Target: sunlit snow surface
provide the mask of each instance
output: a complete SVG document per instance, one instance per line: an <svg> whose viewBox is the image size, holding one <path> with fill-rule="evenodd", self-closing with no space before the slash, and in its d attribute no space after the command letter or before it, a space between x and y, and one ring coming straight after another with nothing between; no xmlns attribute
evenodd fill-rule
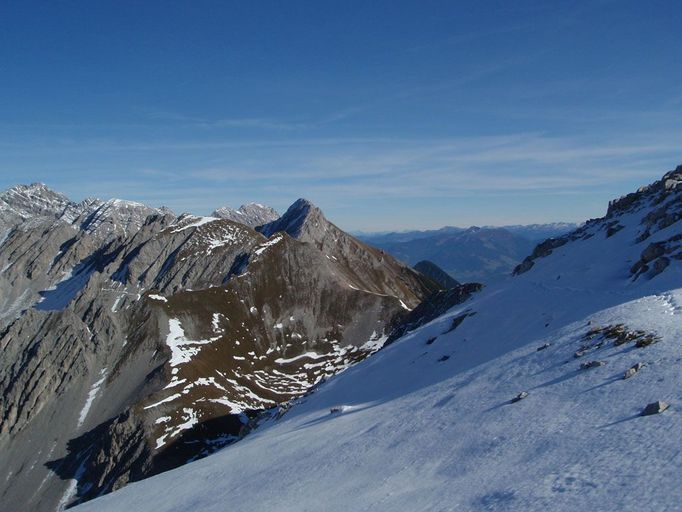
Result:
<svg viewBox="0 0 682 512"><path fill-rule="evenodd" d="M219 220L218 218L212 217L202 217L190 215L186 215L177 221L178 222L177 226L173 225L174 229L170 233L177 233L186 230L186 229L199 227L212 222Z"/></svg>
<svg viewBox="0 0 682 512"><path fill-rule="evenodd" d="M682 274L676 262L655 279L631 281L629 269L647 244L672 235L670 228L659 231L644 244L632 244L637 230L623 219L626 229L607 239L602 232L555 250L551 257L538 260L530 272L496 285L336 377L290 409L281 420L265 424L243 440L207 458L138 483L84 505L76 510L117 511L140 510L168 511L277 510L477 511L678 510L682 501L682 451L679 441L682 437ZM591 326L620 323L661 336L660 343L637 349L631 343L615 347L611 341L580 359L573 357ZM660 399L672 405L664 414L639 417L645 405ZM634 378L623 380L623 372L639 361L646 365ZM580 363L591 358L607 362L599 368L580 370ZM453 319L464 313L473 313L452 331ZM512 405L509 400L526 390L529 397Z"/></svg>

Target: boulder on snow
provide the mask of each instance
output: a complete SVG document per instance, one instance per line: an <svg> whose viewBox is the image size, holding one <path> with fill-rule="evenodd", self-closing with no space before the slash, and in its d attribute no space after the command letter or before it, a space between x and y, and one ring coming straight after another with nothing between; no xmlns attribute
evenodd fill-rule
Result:
<svg viewBox="0 0 682 512"><path fill-rule="evenodd" d="M638 339L635 344L637 348L643 348L658 342L660 339L659 337L650 333Z"/></svg>
<svg viewBox="0 0 682 512"><path fill-rule="evenodd" d="M632 377L638 373L644 366L644 364L640 362L636 364L635 364L624 373L624 379L628 379Z"/></svg>
<svg viewBox="0 0 682 512"><path fill-rule="evenodd" d="M648 404L641 413L641 416L645 416L659 414L663 412L669 408L669 404L663 401L658 400L658 401Z"/></svg>
<svg viewBox="0 0 682 512"><path fill-rule="evenodd" d="M603 361L593 360L592 361L588 361L581 364L580 368L584 370L598 367L603 366L607 363Z"/></svg>

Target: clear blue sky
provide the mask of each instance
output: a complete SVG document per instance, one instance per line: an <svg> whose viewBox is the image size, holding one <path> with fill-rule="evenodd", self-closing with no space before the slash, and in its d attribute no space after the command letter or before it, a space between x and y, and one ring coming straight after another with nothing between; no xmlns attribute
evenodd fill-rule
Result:
<svg viewBox="0 0 682 512"><path fill-rule="evenodd" d="M203 214L220 205L257 201L283 210L300 195L315 202L340 226L354 231L580 220L603 214L608 200L656 179L682 161L682 4L674 1L413 1L276 1L272 2L184 1L0 1L0 188L40 180L74 198L116 196Z"/></svg>

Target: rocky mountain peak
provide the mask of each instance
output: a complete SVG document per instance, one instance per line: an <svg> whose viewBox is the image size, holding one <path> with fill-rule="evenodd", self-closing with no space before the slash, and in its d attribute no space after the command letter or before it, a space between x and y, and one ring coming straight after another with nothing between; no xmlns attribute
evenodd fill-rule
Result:
<svg viewBox="0 0 682 512"><path fill-rule="evenodd" d="M213 211L211 216L229 220L236 222L255 228L276 220L280 217L279 213L271 207L253 202L242 205L236 210L228 206L221 207Z"/></svg>
<svg viewBox="0 0 682 512"><path fill-rule="evenodd" d="M313 235L312 231L318 230L322 226L328 223L321 210L310 201L303 198L298 198L287 210L280 218L263 226L259 229L264 235L268 237L279 231L284 231L294 238L306 241L311 241L318 237L305 235Z"/></svg>
<svg viewBox="0 0 682 512"><path fill-rule="evenodd" d="M64 195L56 192L52 190L43 183L36 182L29 185L18 185L0 193L0 210L8 223L10 220L21 221L36 216L59 217L63 212L72 202Z"/></svg>
<svg viewBox="0 0 682 512"><path fill-rule="evenodd" d="M85 204L82 213L74 222L79 224L81 229L90 233L96 232L101 235L107 235L121 232L127 234L139 230L149 215L155 215L167 213L158 209L150 207L142 203L114 198L103 202L96 200L91 200Z"/></svg>

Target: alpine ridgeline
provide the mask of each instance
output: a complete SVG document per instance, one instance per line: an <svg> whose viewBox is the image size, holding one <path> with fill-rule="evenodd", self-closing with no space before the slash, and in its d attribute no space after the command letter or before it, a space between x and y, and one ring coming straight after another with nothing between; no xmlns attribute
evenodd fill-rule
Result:
<svg viewBox="0 0 682 512"><path fill-rule="evenodd" d="M212 216L237 222L255 228L276 220L281 216L273 208L256 203L249 203L241 206L236 210L226 206L214 210Z"/></svg>
<svg viewBox="0 0 682 512"><path fill-rule="evenodd" d="M122 200L74 202L40 184L14 187L0 195L0 460L7 476L0 483L0 510L46 511L81 502L207 454L244 436L261 418L284 411L289 400L301 396L317 384L377 351L404 316L440 287L434 282L379 250L363 244L327 221L318 208L300 199L277 221L273 209L245 206L234 216L221 209L215 213L231 219L180 214ZM265 222L259 232L250 227Z"/></svg>
<svg viewBox="0 0 682 512"><path fill-rule="evenodd" d="M261 423L256 434L213 455L80 506L77 510L102 512L198 510L214 512L225 510L389 510L397 512L420 510L500 510L522 512L593 510L678 510L682 501L679 454L675 444L682 434L681 398L682 268L682 166L655 183L611 203L604 218L592 220L567 235L544 242L517 268L515 277L498 282L426 323L415 321L413 328L379 353L323 384L284 413ZM320 226L300 224L298 206L284 225L310 234Z"/></svg>

